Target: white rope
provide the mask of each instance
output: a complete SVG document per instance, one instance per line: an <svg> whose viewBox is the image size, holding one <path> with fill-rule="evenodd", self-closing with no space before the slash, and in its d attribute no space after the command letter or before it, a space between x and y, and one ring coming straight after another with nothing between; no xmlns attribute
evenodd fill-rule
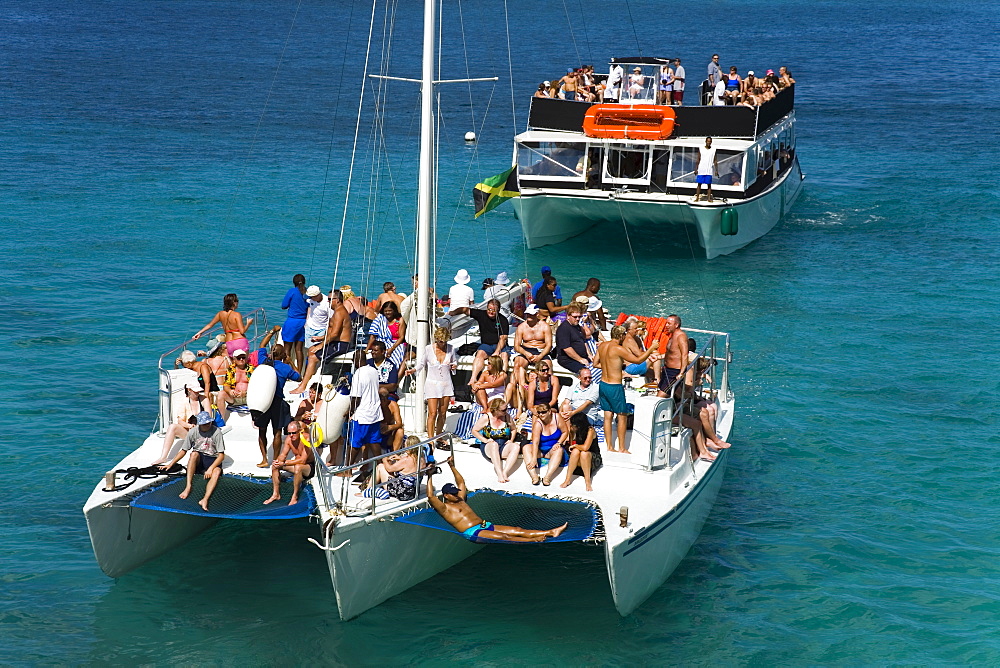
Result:
<svg viewBox="0 0 1000 668"><path fill-rule="evenodd" d="M358 111L351 156L351 163L349 168L341 227L338 242L336 259L332 283L335 287L338 278L348 211L354 168L354 161L356 154L366 83L368 76L368 71L371 43L376 12L376 6L377 0L372 0L372 11L367 42L365 59L362 77L361 92L359 98Z"/></svg>

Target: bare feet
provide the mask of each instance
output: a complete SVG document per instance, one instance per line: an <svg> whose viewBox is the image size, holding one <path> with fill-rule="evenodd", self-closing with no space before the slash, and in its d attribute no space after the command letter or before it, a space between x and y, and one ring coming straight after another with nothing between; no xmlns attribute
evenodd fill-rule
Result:
<svg viewBox="0 0 1000 668"><path fill-rule="evenodd" d="M186 499L189 495L191 491L191 487L186 487L179 495L180 500L181 499Z"/></svg>
<svg viewBox="0 0 1000 668"><path fill-rule="evenodd" d="M593 491L592 485L588 483L587 482L585 489L586 487L586 491Z"/></svg>
<svg viewBox="0 0 1000 668"><path fill-rule="evenodd" d="M208 507L207 500L203 499L197 504L206 512L208 511Z"/></svg>
<svg viewBox="0 0 1000 668"><path fill-rule="evenodd" d="M567 527L569 523L564 523L564 524L551 530L549 533L551 537L558 537Z"/></svg>
<svg viewBox="0 0 1000 668"><path fill-rule="evenodd" d="M280 500L280 494L276 493L262 503L265 505L267 505L275 501Z"/></svg>
<svg viewBox="0 0 1000 668"><path fill-rule="evenodd" d="M567 480L563 482L560 486L560 488L564 488L568 487L571 483L571 481L567 479Z"/></svg>
<svg viewBox="0 0 1000 668"><path fill-rule="evenodd" d="M269 468L270 464L267 459L263 459L260 463L256 464L257 468Z"/></svg>
<svg viewBox="0 0 1000 668"><path fill-rule="evenodd" d="M717 456L709 451L706 451L700 458L700 459L711 462L715 460Z"/></svg>
<svg viewBox="0 0 1000 668"><path fill-rule="evenodd" d="M293 506L296 504L297 504L298 500L296 496L293 496L290 500L288 505Z"/></svg>
<svg viewBox="0 0 1000 668"><path fill-rule="evenodd" d="M631 454L631 452L627 449L623 449L618 451L621 453L626 454Z"/></svg>
<svg viewBox="0 0 1000 668"><path fill-rule="evenodd" d="M725 449L731 447L731 444L720 439L712 442L712 446L719 449Z"/></svg>

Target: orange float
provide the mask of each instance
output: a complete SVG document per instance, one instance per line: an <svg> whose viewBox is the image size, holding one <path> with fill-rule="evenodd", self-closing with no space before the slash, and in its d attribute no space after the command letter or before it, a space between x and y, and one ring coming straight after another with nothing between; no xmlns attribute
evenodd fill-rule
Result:
<svg viewBox="0 0 1000 668"><path fill-rule="evenodd" d="M645 105L597 104L590 107L586 113L583 123L583 131L586 136L597 138L647 140L657 140L668 139L674 130L676 116L673 108L668 106Z"/></svg>

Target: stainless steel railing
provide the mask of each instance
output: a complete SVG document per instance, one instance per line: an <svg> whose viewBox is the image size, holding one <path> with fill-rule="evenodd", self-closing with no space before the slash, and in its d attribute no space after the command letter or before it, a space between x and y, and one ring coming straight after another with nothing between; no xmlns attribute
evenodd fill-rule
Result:
<svg viewBox="0 0 1000 668"><path fill-rule="evenodd" d="M158 395L159 399L158 424L158 432L162 434L174 419L172 403L173 387L172 378L169 371L178 368L179 358L182 352L189 349L192 343L196 341L210 342L222 328L222 324L217 324L197 339L189 339L169 350L159 357L157 367L159 379ZM258 308L246 315L253 318L247 338L254 349L269 330L266 314L263 308ZM173 356L173 363L169 368L165 368L164 362ZM208 353L213 352L225 343L217 343Z"/></svg>

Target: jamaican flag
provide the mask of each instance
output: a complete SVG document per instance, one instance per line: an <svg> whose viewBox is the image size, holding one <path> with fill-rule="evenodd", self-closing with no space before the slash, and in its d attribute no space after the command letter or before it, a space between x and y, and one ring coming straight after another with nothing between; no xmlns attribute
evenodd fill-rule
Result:
<svg viewBox="0 0 1000 668"><path fill-rule="evenodd" d="M516 172L516 164L509 169L497 175L486 179L474 187L473 196L476 218L489 211L508 199L519 196Z"/></svg>

